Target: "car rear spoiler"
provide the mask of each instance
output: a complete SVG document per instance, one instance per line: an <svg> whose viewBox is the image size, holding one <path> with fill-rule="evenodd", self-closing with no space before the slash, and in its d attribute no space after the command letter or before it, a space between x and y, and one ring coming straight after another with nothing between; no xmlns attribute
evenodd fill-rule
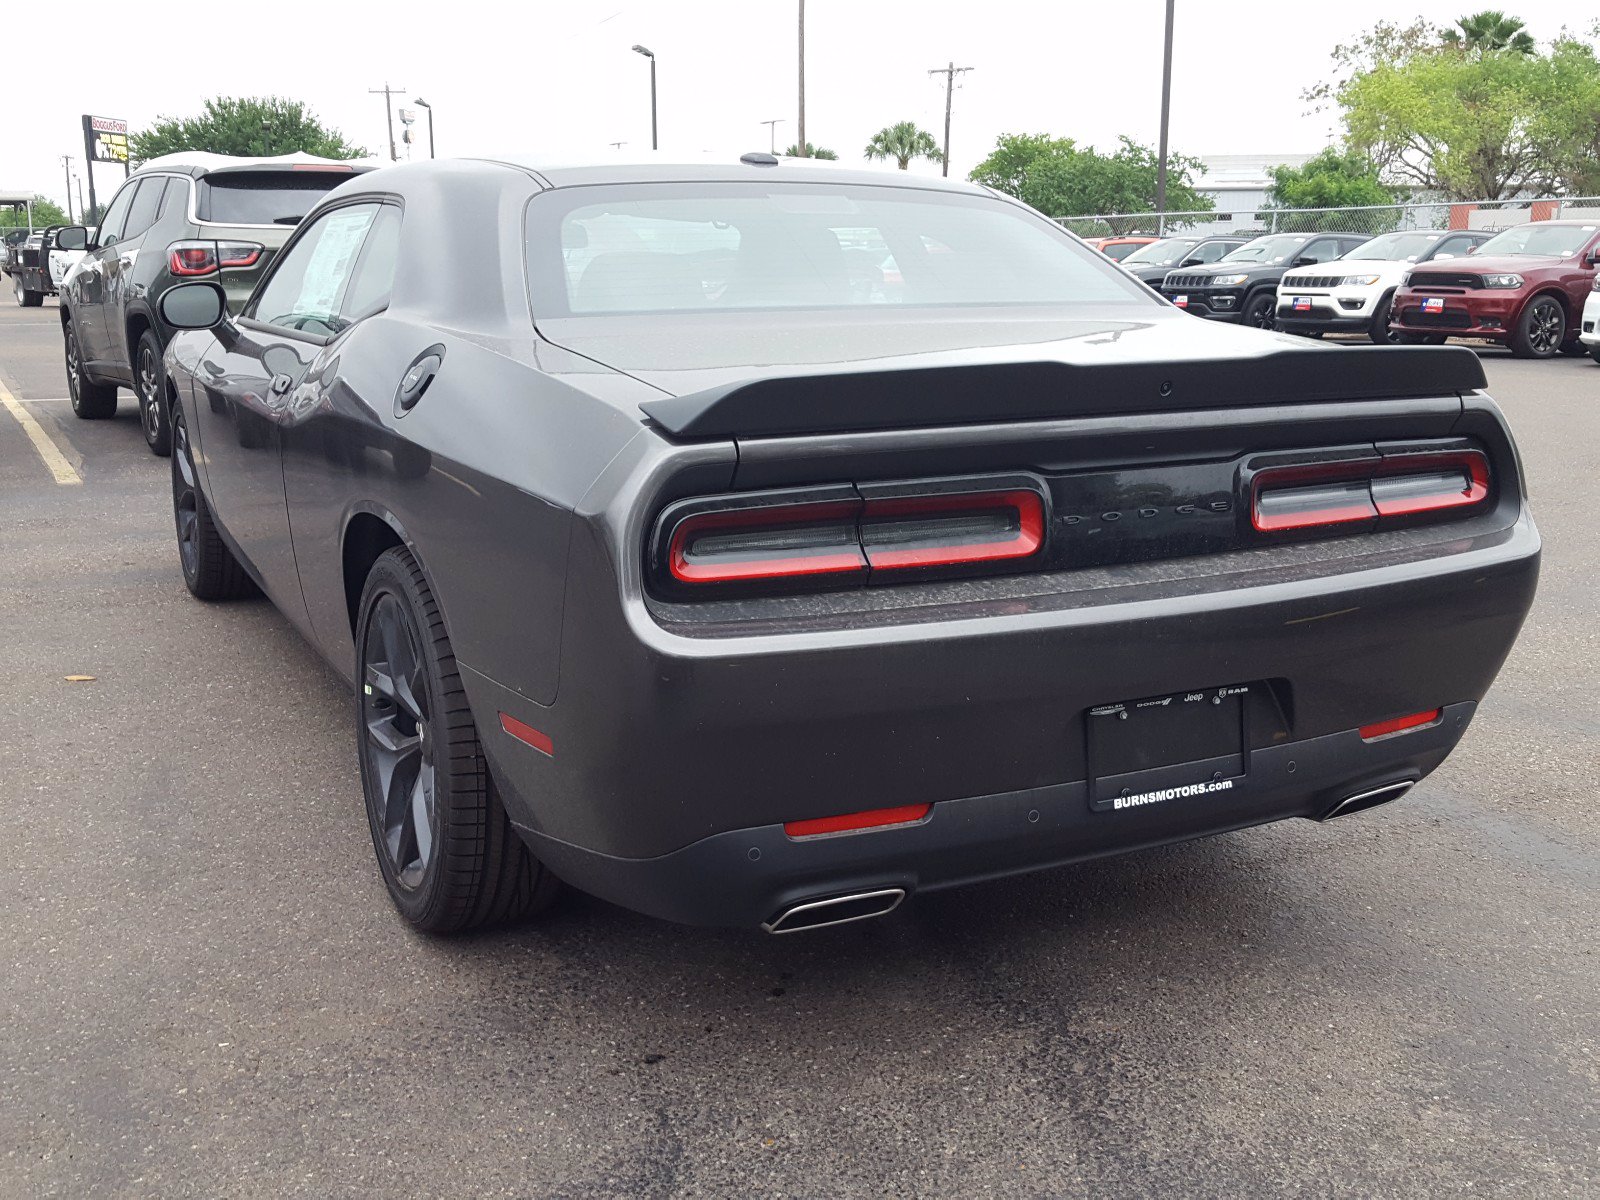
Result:
<svg viewBox="0 0 1600 1200"><path fill-rule="evenodd" d="M759 437L1309 402L1442 396L1484 388L1487 381L1477 355L1465 347L1329 347L1284 348L1262 357L1145 363L1071 364L1056 361L960 365L868 372L826 371L800 376L758 378L640 404L642 411L663 430L678 438Z"/></svg>

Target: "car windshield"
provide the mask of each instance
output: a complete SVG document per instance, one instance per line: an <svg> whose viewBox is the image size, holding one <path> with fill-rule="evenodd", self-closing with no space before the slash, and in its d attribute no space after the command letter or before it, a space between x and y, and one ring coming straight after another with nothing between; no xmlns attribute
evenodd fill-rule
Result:
<svg viewBox="0 0 1600 1200"><path fill-rule="evenodd" d="M672 183L555 189L530 202L527 250L537 316L791 309L851 309L863 306L1084 305L1145 305L1137 283L1051 223L1013 204L990 198L896 186L807 184Z"/></svg>
<svg viewBox="0 0 1600 1200"><path fill-rule="evenodd" d="M1345 260L1372 260L1413 261L1429 251L1444 235L1437 232L1394 232L1376 237L1344 255Z"/></svg>
<svg viewBox="0 0 1600 1200"><path fill-rule="evenodd" d="M1577 253L1593 236L1598 228L1594 225L1561 225L1546 223L1533 223L1506 230L1485 242L1478 249L1477 256L1483 258L1499 256L1570 256Z"/></svg>
<svg viewBox="0 0 1600 1200"><path fill-rule="evenodd" d="M198 220L222 224L251 225L296 225L328 191L351 178L350 171L293 171L227 172L208 176L202 181L197 202Z"/></svg>
<svg viewBox="0 0 1600 1200"><path fill-rule="evenodd" d="M1139 248L1120 261L1126 264L1169 265L1179 262L1197 243L1197 239L1183 238L1166 238Z"/></svg>
<svg viewBox="0 0 1600 1200"><path fill-rule="evenodd" d="M1238 248L1222 258L1219 262L1241 262L1274 263L1287 258L1308 240L1304 235L1270 235L1258 238Z"/></svg>

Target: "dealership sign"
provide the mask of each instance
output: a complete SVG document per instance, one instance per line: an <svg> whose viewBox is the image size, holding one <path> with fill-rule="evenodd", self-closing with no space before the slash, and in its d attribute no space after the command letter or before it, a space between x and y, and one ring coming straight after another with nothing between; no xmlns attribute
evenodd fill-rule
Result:
<svg viewBox="0 0 1600 1200"><path fill-rule="evenodd" d="M128 148L128 128L126 120L88 115L82 117L86 149L92 161L127 163L129 155Z"/></svg>

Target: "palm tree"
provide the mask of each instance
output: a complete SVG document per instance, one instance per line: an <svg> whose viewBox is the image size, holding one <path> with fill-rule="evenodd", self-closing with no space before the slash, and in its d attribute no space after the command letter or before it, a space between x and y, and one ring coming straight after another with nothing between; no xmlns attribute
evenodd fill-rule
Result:
<svg viewBox="0 0 1600 1200"><path fill-rule="evenodd" d="M804 154L800 153L798 143L792 145L783 152L784 156L791 157L805 157L824 160L837 160L838 156L836 152L826 148L820 148L807 141Z"/></svg>
<svg viewBox="0 0 1600 1200"><path fill-rule="evenodd" d="M933 136L910 121L902 121L881 130L872 137L865 150L865 158L877 160L895 159L899 169L907 170L913 158L924 158L936 163L943 162L943 156Z"/></svg>
<svg viewBox="0 0 1600 1200"><path fill-rule="evenodd" d="M1536 44L1533 38L1523 30L1525 22L1495 10L1484 11L1460 18L1457 22L1458 30L1446 30L1443 36L1444 44L1481 55L1508 50L1516 54L1527 56L1535 53Z"/></svg>

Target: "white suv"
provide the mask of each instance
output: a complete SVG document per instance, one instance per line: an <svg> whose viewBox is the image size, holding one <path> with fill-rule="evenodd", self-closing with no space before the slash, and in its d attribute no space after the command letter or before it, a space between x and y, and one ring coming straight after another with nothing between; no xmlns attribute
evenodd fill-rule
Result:
<svg viewBox="0 0 1600 1200"><path fill-rule="evenodd" d="M1582 313L1579 341L1598 365L1600 363L1600 273L1597 273Z"/></svg>
<svg viewBox="0 0 1600 1200"><path fill-rule="evenodd" d="M1315 336L1330 332L1366 333L1376 343L1390 342L1389 315L1391 297L1411 268L1419 263L1466 256L1493 235L1491 231L1405 231L1380 235L1331 262L1286 272L1277 288L1276 324L1281 330Z"/></svg>

